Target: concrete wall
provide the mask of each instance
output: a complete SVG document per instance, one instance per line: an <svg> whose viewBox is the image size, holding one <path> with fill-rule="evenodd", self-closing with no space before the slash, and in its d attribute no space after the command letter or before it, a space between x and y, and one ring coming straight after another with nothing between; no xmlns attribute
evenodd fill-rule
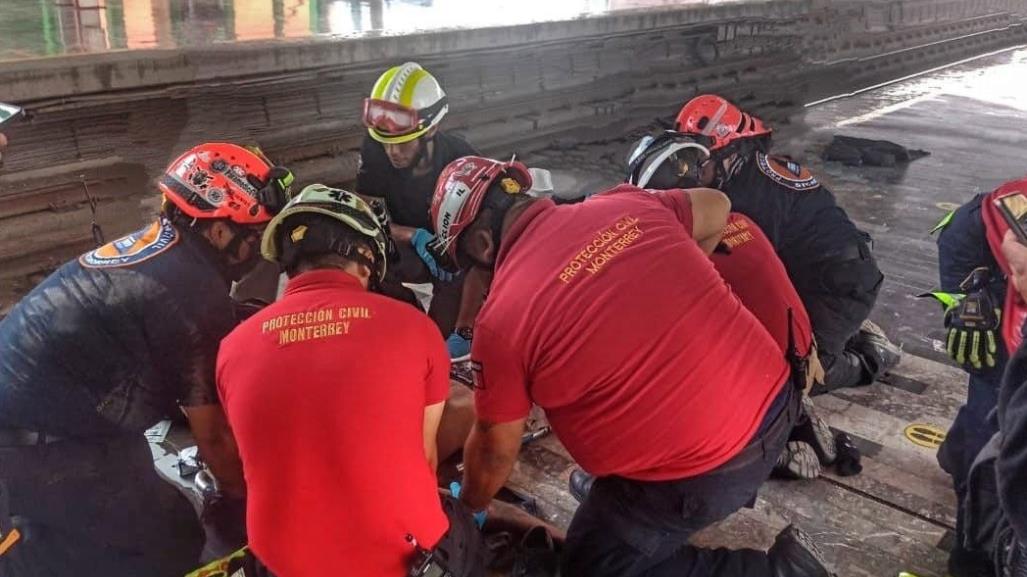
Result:
<svg viewBox="0 0 1027 577"><path fill-rule="evenodd" d="M1025 40L1022 14L1027 12L1027 0L828 2L821 0L778 0L668 9L552 23L394 37L230 45L204 50L152 51L79 56L0 64L0 97L25 104L32 117L9 132L14 145L0 178L0 310L53 266L92 245L90 198L97 201L95 217L108 239L137 227L152 216L157 202L151 180L176 153L202 140L222 139L260 143L274 159L292 166L302 181L348 182L354 174L362 131L359 120L362 99L384 67L413 58L438 75L452 98L448 129L459 130L484 151L501 155L542 147L562 137L594 138L672 114L683 100L701 91L722 92L772 118L784 116L796 104Z"/></svg>

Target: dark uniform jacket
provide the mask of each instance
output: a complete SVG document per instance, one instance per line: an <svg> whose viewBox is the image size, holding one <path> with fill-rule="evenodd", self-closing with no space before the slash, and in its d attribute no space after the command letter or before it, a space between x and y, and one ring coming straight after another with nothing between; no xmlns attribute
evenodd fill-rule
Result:
<svg viewBox="0 0 1027 577"><path fill-rule="evenodd" d="M1010 360L999 392L998 411L999 429L1001 433L1001 443L996 465L996 474L998 482L999 498L1003 512L1015 532L1020 543L1027 546L1027 345L1022 345Z"/></svg>
<svg viewBox="0 0 1027 577"><path fill-rule="evenodd" d="M806 168L786 159L757 152L746 160L736 175L730 178L723 191L731 198L732 209L753 219L766 234L781 257L793 279L812 264L851 254L851 248L865 242L866 236L852 222L843 209L838 206L834 197Z"/></svg>
<svg viewBox="0 0 1027 577"><path fill-rule="evenodd" d="M142 431L174 412L177 405L190 406L218 403L213 373L219 342L235 325L228 284L221 273L216 252L204 239L162 221L66 263L21 300L0 325L0 428L30 430L59 436L92 437Z"/></svg>
<svg viewBox="0 0 1027 577"><path fill-rule="evenodd" d="M356 193L384 198L393 223L398 225L435 231L430 219L430 206L438 176L449 162L465 156L478 155L477 151L463 139L455 135L439 132L434 136L433 169L424 175L414 176L411 169L397 169L392 166L382 144L366 135L361 148L361 162L356 181Z"/></svg>
<svg viewBox="0 0 1027 577"><path fill-rule="evenodd" d="M940 287L942 291L952 293L961 293L959 286L974 269L986 266L991 272L991 280L988 287L997 306L1002 306L1005 300L1007 285L1003 274L991 251L986 234L986 230L981 213L981 203L988 194L980 194L954 211L951 219L939 233L937 241ZM995 331L998 342L999 361L994 369L978 371L978 376L984 377L996 387L1002 374L1006 357L1006 347L1002 340L1001 331Z"/></svg>

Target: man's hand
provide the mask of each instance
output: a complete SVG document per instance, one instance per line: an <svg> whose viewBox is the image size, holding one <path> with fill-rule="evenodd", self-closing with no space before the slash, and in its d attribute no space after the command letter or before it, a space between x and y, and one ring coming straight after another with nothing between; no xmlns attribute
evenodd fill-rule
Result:
<svg viewBox="0 0 1027 577"><path fill-rule="evenodd" d="M504 423L495 423L479 420L472 430L464 449L464 471L461 500L474 511L481 511L487 507L495 494L500 490L510 474L518 456L525 427L525 419Z"/></svg>
<svg viewBox="0 0 1027 577"><path fill-rule="evenodd" d="M3 158L3 154L7 147L8 141L7 137L0 131L0 163L2 163Z"/></svg>
<svg viewBox="0 0 1027 577"><path fill-rule="evenodd" d="M410 241L416 252L434 277L445 282L450 282L453 278L453 274L447 271L440 266L427 245L436 238L426 229L417 229L413 234Z"/></svg>
<svg viewBox="0 0 1027 577"><path fill-rule="evenodd" d="M1020 243L1012 231L1007 231L1002 242L1001 250L1007 261L1010 267L1011 271L1010 277L1017 291L1024 300L1027 301L1027 247Z"/></svg>
<svg viewBox="0 0 1027 577"><path fill-rule="evenodd" d="M219 489L227 497L239 499L245 497L246 491L241 462L235 440L224 413L220 405L210 404L183 408L188 420L201 457L208 466L217 481Z"/></svg>

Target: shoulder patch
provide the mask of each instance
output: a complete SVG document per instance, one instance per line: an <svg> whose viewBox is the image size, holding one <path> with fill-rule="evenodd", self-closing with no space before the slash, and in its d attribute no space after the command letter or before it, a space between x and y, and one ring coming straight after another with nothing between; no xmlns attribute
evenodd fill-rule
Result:
<svg viewBox="0 0 1027 577"><path fill-rule="evenodd" d="M158 221L147 227L98 248L81 256L79 262L84 266L90 268L105 268L131 266L147 260L165 251L179 241L180 233L169 223L165 221Z"/></svg>
<svg viewBox="0 0 1027 577"><path fill-rule="evenodd" d="M796 163L787 159L767 155L763 153L757 153L757 165L760 171L769 178L777 183L797 191L807 191L816 189L821 185L807 169Z"/></svg>

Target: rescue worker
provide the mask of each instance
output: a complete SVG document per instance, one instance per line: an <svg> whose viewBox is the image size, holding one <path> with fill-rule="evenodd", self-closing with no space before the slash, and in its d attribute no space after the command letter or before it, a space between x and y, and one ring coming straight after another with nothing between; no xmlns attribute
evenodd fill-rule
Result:
<svg viewBox="0 0 1027 577"><path fill-rule="evenodd" d="M258 259L262 228L286 202L291 173L234 144L211 143L194 147L173 161L157 184L165 199L157 222L66 263L23 298L0 324L0 482L6 489L0 523L11 522L22 538L0 557L0 575L10 576L180 576L197 563L204 540L199 521L186 497L157 476L144 430L183 408L202 457L226 497L240 499L246 494L237 451L215 391L215 362L219 340L236 324L229 289Z"/></svg>
<svg viewBox="0 0 1027 577"><path fill-rule="evenodd" d="M218 358L218 388L239 445L249 492L247 515L251 550L272 574L291 577L334 575L406 575L429 554L455 577L483 575L480 537L469 510L451 497L440 498L435 486L436 437L449 389L449 359L442 339L428 318L402 303L378 294L387 270L387 234L368 205L354 193L319 185L307 186L270 224L261 243L264 257L280 264L290 279L283 297L244 322L224 340Z"/></svg>
<svg viewBox="0 0 1027 577"><path fill-rule="evenodd" d="M447 339L453 356L458 357L468 353L474 312L467 314L464 322L458 323L464 279L438 267L430 247L434 238L433 227L428 217L430 204L436 181L445 166L457 158L477 154L474 148L460 137L439 130L440 123L449 111L448 99L437 79L417 63L409 62L389 69L378 79L364 103L363 121L368 131L361 148L361 160L356 182L356 192L366 197L379 197L385 200L391 220L391 230L400 254L384 285L386 294L414 303L414 296L399 282L432 282L433 291L429 314ZM483 299L484 288L475 278L469 284L469 298ZM478 306L469 306L468 311L476 310Z"/></svg>
<svg viewBox="0 0 1027 577"><path fill-rule="evenodd" d="M997 418L1001 434L995 468L998 498L1005 525L1011 529L1000 536L998 544L998 577L1027 577L1027 497L1024 493L1024 488L1027 484L1027 346L1023 341L1025 325L1021 324L1019 344L1011 360L999 392ZM1020 304L1027 301L1027 249L1010 230L1004 234L1001 251ZM1020 181L1020 191L1027 194L1027 183Z"/></svg>
<svg viewBox="0 0 1027 577"><path fill-rule="evenodd" d="M1002 237L1009 228L996 203L997 199L1027 190L1027 178L1004 184L991 193L978 195L948 215L936 228L940 233L938 238L940 290L922 295L935 297L944 306L947 350L954 361L969 374L966 404L961 407L938 453L939 465L952 476L957 499L956 541L949 558L949 571L955 577L960 577L989 572L992 565L991 555L967 546L966 502L971 468L981 451L998 430L998 422L990 416L998 403L1000 383L1010 353L1016 349L1021 339L1020 332L1027 310L1007 275L1010 269L1002 251Z"/></svg>
<svg viewBox="0 0 1027 577"><path fill-rule="evenodd" d="M802 379L804 392L823 379L823 370L817 357L811 324L805 308L788 277L787 272L766 236L752 220L740 213L731 212L721 243L711 256L715 268L742 303L772 335L780 350L792 367L795 378ZM644 189L657 190L685 189L699 186L698 169L709 157L709 140L669 131L655 137L646 136L637 143L629 155L626 182ZM803 412L774 471L786 476L805 479L818 478L822 467L833 464L837 456L834 436L826 422L817 415L811 399L803 395Z"/></svg>
<svg viewBox="0 0 1027 577"><path fill-rule="evenodd" d="M562 573L568 577L647 574L736 575L829 575L810 539L792 525L782 532L769 552L701 549L686 544L692 534L752 502L784 447L798 410L799 393L790 381L790 369L771 336L728 290L707 257L720 240L731 205L722 193L706 189L664 191L650 194L627 184L580 204L560 205L524 194L531 186L529 171L521 164L468 156L449 165L439 179L431 214L449 262L447 266L480 268L491 277L489 297L477 318L472 351L478 420L464 449L463 501L475 510L484 509L509 476L517 457L526 418L533 403L543 408L557 436L580 466L598 477L568 530Z"/></svg>
<svg viewBox="0 0 1027 577"><path fill-rule="evenodd" d="M675 121L675 131L703 136L710 140L711 157L700 170L700 183L725 191L735 210L753 219L773 243L809 313L818 345L819 356L826 372L824 384L815 386L814 394L838 388L870 384L878 376L898 364L901 352L867 318L876 300L883 278L869 247L870 237L856 227L828 190L805 168L788 159L767 154L772 130L759 119L744 112L720 96L701 95L684 104Z"/></svg>

